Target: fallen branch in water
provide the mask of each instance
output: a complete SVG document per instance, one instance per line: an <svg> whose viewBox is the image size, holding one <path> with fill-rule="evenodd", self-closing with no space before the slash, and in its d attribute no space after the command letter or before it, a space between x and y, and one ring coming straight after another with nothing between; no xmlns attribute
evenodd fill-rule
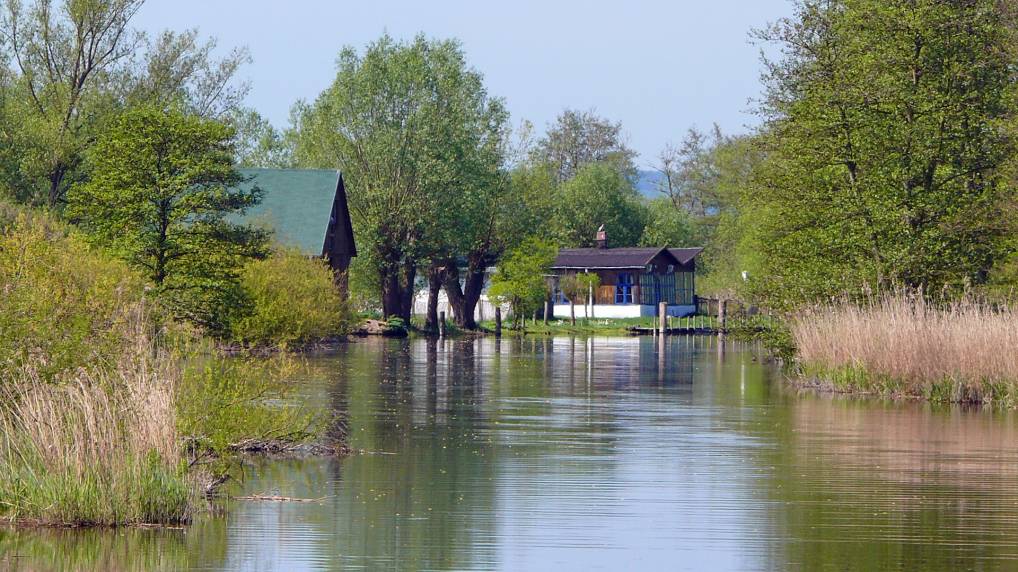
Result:
<svg viewBox="0 0 1018 572"><path fill-rule="evenodd" d="M341 456L349 453L349 448L342 443L296 442L284 439L247 439L230 445L229 450L241 453L251 453L271 455L308 456Z"/></svg>

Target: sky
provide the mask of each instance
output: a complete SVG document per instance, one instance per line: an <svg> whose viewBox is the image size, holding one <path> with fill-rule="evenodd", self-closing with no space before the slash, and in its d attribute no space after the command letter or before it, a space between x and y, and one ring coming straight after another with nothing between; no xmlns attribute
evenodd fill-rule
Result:
<svg viewBox="0 0 1018 572"><path fill-rule="evenodd" d="M639 166L650 169L666 144L680 142L689 127L709 128L716 121L726 133L741 133L759 122L752 110L752 99L760 95L760 48L749 40L749 31L792 13L790 0L617 0L613 1L529 0L499 2L444 0L391 1L255 0L148 0L136 17L135 25L149 33L197 28L204 37L216 37L222 50L246 45L254 61L240 73L252 86L247 103L280 128L287 124L290 106L299 99L312 100L334 79L336 55L343 46L363 47L386 32L397 38L411 38L419 33L436 38L459 38L470 64L483 74L490 94L505 98L514 124L526 118L541 132L564 109L594 110L600 115L622 123L630 146L640 154Z"/></svg>

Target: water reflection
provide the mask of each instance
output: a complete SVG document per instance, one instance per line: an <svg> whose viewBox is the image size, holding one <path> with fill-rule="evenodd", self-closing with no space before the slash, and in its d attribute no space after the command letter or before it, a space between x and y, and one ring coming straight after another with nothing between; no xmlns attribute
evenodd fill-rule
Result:
<svg viewBox="0 0 1018 572"><path fill-rule="evenodd" d="M150 570L154 569L259 570L376 569L411 570L594 570L641 569L716 570L1008 570L1018 556L1015 508L1018 503L1018 432L1012 415L794 394L747 347L706 338L561 338L397 341L374 339L345 346L335 355L315 359L303 382L310 395L333 408L362 453L342 460L255 461L240 489L323 500L317 503L235 503L225 518L208 519L185 531L0 531L0 568Z"/></svg>

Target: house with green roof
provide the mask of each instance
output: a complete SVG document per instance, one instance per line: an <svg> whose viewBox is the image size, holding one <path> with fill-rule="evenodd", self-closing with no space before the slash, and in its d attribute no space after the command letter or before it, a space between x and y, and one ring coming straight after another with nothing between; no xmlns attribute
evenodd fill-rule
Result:
<svg viewBox="0 0 1018 572"><path fill-rule="evenodd" d="M300 169L268 169L252 168L239 170L247 180L240 185L247 190L257 186L263 193L261 202L251 208L237 221L272 230L276 241L284 246L295 248L308 256L325 258L336 275L337 283L344 284L346 271L352 258L357 254L342 174L334 170Z"/></svg>

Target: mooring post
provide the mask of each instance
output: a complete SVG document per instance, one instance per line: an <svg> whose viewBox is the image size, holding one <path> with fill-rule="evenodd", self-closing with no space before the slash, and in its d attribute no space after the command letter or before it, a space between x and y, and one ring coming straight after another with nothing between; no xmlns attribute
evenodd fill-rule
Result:
<svg viewBox="0 0 1018 572"><path fill-rule="evenodd" d="M502 331L502 321L501 306L495 306L495 336L500 338Z"/></svg>
<svg viewBox="0 0 1018 572"><path fill-rule="evenodd" d="M658 309L659 325L660 335L666 335L667 319L667 302L659 302Z"/></svg>
<svg viewBox="0 0 1018 572"><path fill-rule="evenodd" d="M446 312L442 310L439 314L439 337L443 338L446 337Z"/></svg>
<svg viewBox="0 0 1018 572"><path fill-rule="evenodd" d="M726 304L727 300L721 299L718 306L718 333L724 333L726 329Z"/></svg>

